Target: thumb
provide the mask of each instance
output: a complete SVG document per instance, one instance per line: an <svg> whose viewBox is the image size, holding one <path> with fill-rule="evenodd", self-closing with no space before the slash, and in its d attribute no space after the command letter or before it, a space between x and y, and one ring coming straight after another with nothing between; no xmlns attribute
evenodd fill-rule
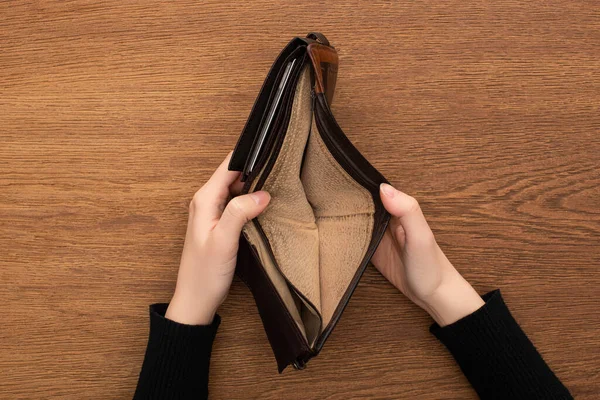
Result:
<svg viewBox="0 0 600 400"><path fill-rule="evenodd" d="M253 193L235 197L228 203L215 229L219 230L225 237L232 237L236 239L240 234L243 227L246 223L260 214L266 207L270 200L270 195L264 191L259 191Z"/></svg>
<svg viewBox="0 0 600 400"><path fill-rule="evenodd" d="M416 199L396 189L390 185L384 183L380 185L381 199L386 210L392 215L394 224L401 225L405 233L407 243L412 242L420 243L427 242L433 238L433 234L426 220Z"/></svg>

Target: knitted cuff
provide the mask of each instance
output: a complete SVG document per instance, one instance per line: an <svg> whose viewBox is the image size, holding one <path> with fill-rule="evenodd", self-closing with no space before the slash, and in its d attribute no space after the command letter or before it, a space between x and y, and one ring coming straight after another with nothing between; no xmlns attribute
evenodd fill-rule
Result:
<svg viewBox="0 0 600 400"><path fill-rule="evenodd" d="M515 320L504 302L499 290L495 290L482 297L485 303L480 309L456 322L442 328L437 324L431 325L430 330L449 350L470 382L481 398L544 399L572 399L571 395L546 364L536 349Z"/></svg>
<svg viewBox="0 0 600 400"><path fill-rule="evenodd" d="M181 324L170 320L164 317L168 304L152 304L150 308L150 333L145 357L134 399L176 399L185 398L188 394L203 398L207 397L207 380L212 346L221 318L216 314L212 324L204 326L198 326Z"/></svg>

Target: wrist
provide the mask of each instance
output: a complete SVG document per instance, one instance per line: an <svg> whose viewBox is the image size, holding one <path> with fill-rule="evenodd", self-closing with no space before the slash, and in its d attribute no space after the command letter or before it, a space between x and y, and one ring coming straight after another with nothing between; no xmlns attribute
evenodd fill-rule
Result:
<svg viewBox="0 0 600 400"><path fill-rule="evenodd" d="M210 325L212 322L216 313L217 307L210 302L203 299L199 299L176 291L171 301L165 314L166 318L175 322L188 325Z"/></svg>
<svg viewBox="0 0 600 400"><path fill-rule="evenodd" d="M425 308L434 320L442 327L449 325L471 314L483 306L485 303L472 286L454 269L454 273L444 280L437 289L425 302Z"/></svg>

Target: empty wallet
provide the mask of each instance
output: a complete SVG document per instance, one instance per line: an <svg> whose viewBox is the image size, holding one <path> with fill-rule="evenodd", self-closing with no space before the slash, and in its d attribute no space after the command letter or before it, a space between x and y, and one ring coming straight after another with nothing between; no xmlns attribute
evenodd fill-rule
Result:
<svg viewBox="0 0 600 400"><path fill-rule="evenodd" d="M269 71L233 153L228 169L242 172L243 194L263 190L271 194L271 202L263 213L245 225L240 241L236 273L251 290L281 373L290 364L301 370L310 359L318 354L337 323L383 235L390 217L381 203L379 185L387 181L354 147L338 125L330 109L335 88L338 66L338 53L321 33L311 33L305 38L295 38L282 50Z"/></svg>

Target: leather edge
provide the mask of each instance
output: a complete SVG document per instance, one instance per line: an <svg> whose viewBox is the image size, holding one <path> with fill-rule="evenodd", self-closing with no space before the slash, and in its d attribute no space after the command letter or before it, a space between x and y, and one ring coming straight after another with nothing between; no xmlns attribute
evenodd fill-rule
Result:
<svg viewBox="0 0 600 400"><path fill-rule="evenodd" d="M310 32L305 38L310 39L322 44L333 47L333 46L330 45L329 41L326 37L326 36L319 32Z"/></svg>
<svg viewBox="0 0 600 400"><path fill-rule="evenodd" d="M307 51L311 59L313 65L313 69L315 73L315 93L318 94L324 93L328 104L332 103L335 90L339 60L337 51L332 47L317 43L312 43L307 46Z"/></svg>
<svg viewBox="0 0 600 400"><path fill-rule="evenodd" d="M296 37L289 42L279 54L271 66L267 75L253 105L248 118L235 146L228 168L230 171L242 171L245 165L250 150L269 101L270 96L275 84L276 79L283 66L285 59L299 47L306 45L306 40Z"/></svg>
<svg viewBox="0 0 600 400"><path fill-rule="evenodd" d="M344 294L347 300L340 303L334 312L335 319L332 319L315 344L314 356L318 355L335 327L338 324L356 289L377 248L382 240L391 218L390 214L384 209L382 203L380 209L376 203L376 210L373 224L374 232L366 254L361 264L353 278L352 282ZM382 202L378 195L376 201Z"/></svg>
<svg viewBox="0 0 600 400"><path fill-rule="evenodd" d="M343 301L339 304L334 313L334 317L325 328L315 346L314 356L318 354L341 317L343 311L347 306L357 286L381 240L382 239L391 217L382 205L379 189L380 183L389 183L387 179L373 166L369 162L352 143L339 126L329 107L324 94L316 95L314 111L319 126L329 131L329 136L335 137L335 141L344 148L344 154L348 155L354 162L358 164L358 168L362 173L367 175L371 183L366 185L359 181L365 178L358 177L342 160L336 160L353 178L369 191L375 203L374 227L371 241L367 252L343 297ZM326 147L334 154L327 141L325 141Z"/></svg>
<svg viewBox="0 0 600 400"><path fill-rule="evenodd" d="M311 352L295 322L285 307L283 301L262 267L255 252L242 234L240 238L236 273L250 290L254 298L266 333L278 365L278 372L282 373L285 368L299 358L304 357Z"/></svg>

